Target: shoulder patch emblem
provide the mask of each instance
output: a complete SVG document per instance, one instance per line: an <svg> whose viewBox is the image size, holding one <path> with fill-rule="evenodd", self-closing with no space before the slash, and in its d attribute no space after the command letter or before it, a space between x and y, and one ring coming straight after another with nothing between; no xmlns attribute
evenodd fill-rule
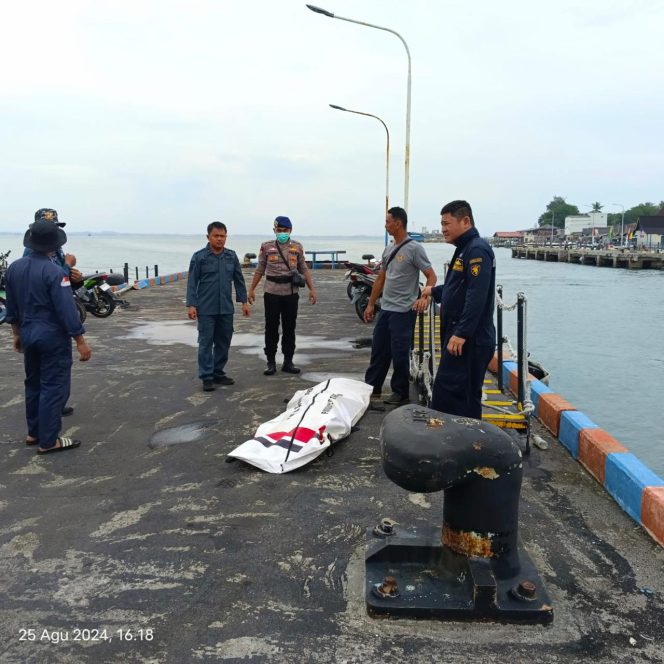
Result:
<svg viewBox="0 0 664 664"><path fill-rule="evenodd" d="M477 258L470 259L469 264L473 265L471 264L481 263L483 259L481 258L483 257L477 257Z"/></svg>
<svg viewBox="0 0 664 664"><path fill-rule="evenodd" d="M398 254L396 258L397 261L399 262L403 262L404 260L404 256L402 254Z"/></svg>
<svg viewBox="0 0 664 664"><path fill-rule="evenodd" d="M62 280L60 284L61 287L69 287L70 285L70 281L68 276L63 276Z"/></svg>
<svg viewBox="0 0 664 664"><path fill-rule="evenodd" d="M457 258L454 263L452 267L452 270L457 271L463 271L464 267L463 265L463 261L459 258Z"/></svg>
<svg viewBox="0 0 664 664"><path fill-rule="evenodd" d="M481 266L480 264L473 264L475 265L471 265L470 272L473 277L477 277L478 276L480 272Z"/></svg>

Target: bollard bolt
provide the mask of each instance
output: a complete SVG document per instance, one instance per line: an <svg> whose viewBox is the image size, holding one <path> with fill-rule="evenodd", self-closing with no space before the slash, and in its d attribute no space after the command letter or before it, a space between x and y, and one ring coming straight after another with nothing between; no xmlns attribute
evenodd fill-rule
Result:
<svg viewBox="0 0 664 664"><path fill-rule="evenodd" d="M533 582L526 580L522 580L511 592L512 596L522 601L535 601L537 592L536 586Z"/></svg>
<svg viewBox="0 0 664 664"><path fill-rule="evenodd" d="M396 522L391 519L387 518L383 518L375 528L373 532L375 536L380 537L387 537L395 534L394 526L397 525Z"/></svg>
<svg viewBox="0 0 664 664"><path fill-rule="evenodd" d="M392 576L386 576L382 583L374 586L374 590L377 595L382 598L396 598L399 594L398 586L396 578Z"/></svg>

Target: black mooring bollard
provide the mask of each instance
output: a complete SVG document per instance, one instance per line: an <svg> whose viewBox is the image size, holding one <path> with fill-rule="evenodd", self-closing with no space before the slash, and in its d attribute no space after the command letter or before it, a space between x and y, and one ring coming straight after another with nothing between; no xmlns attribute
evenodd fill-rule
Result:
<svg viewBox="0 0 664 664"><path fill-rule="evenodd" d="M129 265L125 261L123 270L124 282L127 283L129 282Z"/></svg>
<svg viewBox="0 0 664 664"><path fill-rule="evenodd" d="M154 274L155 278L159 276L158 271L158 265L155 264L154 269Z"/></svg>
<svg viewBox="0 0 664 664"><path fill-rule="evenodd" d="M518 540L518 512L522 473L522 459L518 443L502 430L483 421L449 415L415 405L408 405L390 412L384 420L381 432L382 459L386 475L399 486L411 492L426 493L444 491L442 526L418 527L411 533L382 535L373 529L369 531L370 544L366 559L366 600L369 613L414 617L434 617L452 619L495 619L503 621L545 623L553 620L553 609L537 570ZM386 584L387 575L393 580Z"/></svg>

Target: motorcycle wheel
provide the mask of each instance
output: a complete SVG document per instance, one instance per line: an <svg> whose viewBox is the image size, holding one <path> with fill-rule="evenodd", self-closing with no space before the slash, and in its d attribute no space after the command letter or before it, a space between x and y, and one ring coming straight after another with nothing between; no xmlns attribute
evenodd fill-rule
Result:
<svg viewBox="0 0 664 664"><path fill-rule="evenodd" d="M5 321L7 313L6 308L6 304L4 298L0 297L0 324L3 324Z"/></svg>
<svg viewBox="0 0 664 664"><path fill-rule="evenodd" d="M111 315L116 307L116 303L113 297L108 293L104 291L99 291L97 294L97 306L91 309L91 313L95 316L101 318L105 318Z"/></svg>
<svg viewBox="0 0 664 664"><path fill-rule="evenodd" d="M82 323L86 320L87 314L87 312L83 304L77 299L79 298L74 297L75 304L79 314L81 322Z"/></svg>
<svg viewBox="0 0 664 664"><path fill-rule="evenodd" d="M349 282L347 286L347 292L348 298L352 300L353 294L353 282Z"/></svg>
<svg viewBox="0 0 664 664"><path fill-rule="evenodd" d="M367 294L364 294L358 298L355 302L355 309L358 316L364 323L364 313L366 308L368 304L369 298Z"/></svg>

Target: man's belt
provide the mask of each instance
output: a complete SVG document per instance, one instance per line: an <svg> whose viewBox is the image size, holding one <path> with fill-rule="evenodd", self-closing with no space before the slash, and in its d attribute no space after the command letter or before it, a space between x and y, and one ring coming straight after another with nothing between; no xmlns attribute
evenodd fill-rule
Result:
<svg viewBox="0 0 664 664"><path fill-rule="evenodd" d="M272 276L266 275L266 280L271 282L283 284L288 283L292 283L292 275L278 276Z"/></svg>

